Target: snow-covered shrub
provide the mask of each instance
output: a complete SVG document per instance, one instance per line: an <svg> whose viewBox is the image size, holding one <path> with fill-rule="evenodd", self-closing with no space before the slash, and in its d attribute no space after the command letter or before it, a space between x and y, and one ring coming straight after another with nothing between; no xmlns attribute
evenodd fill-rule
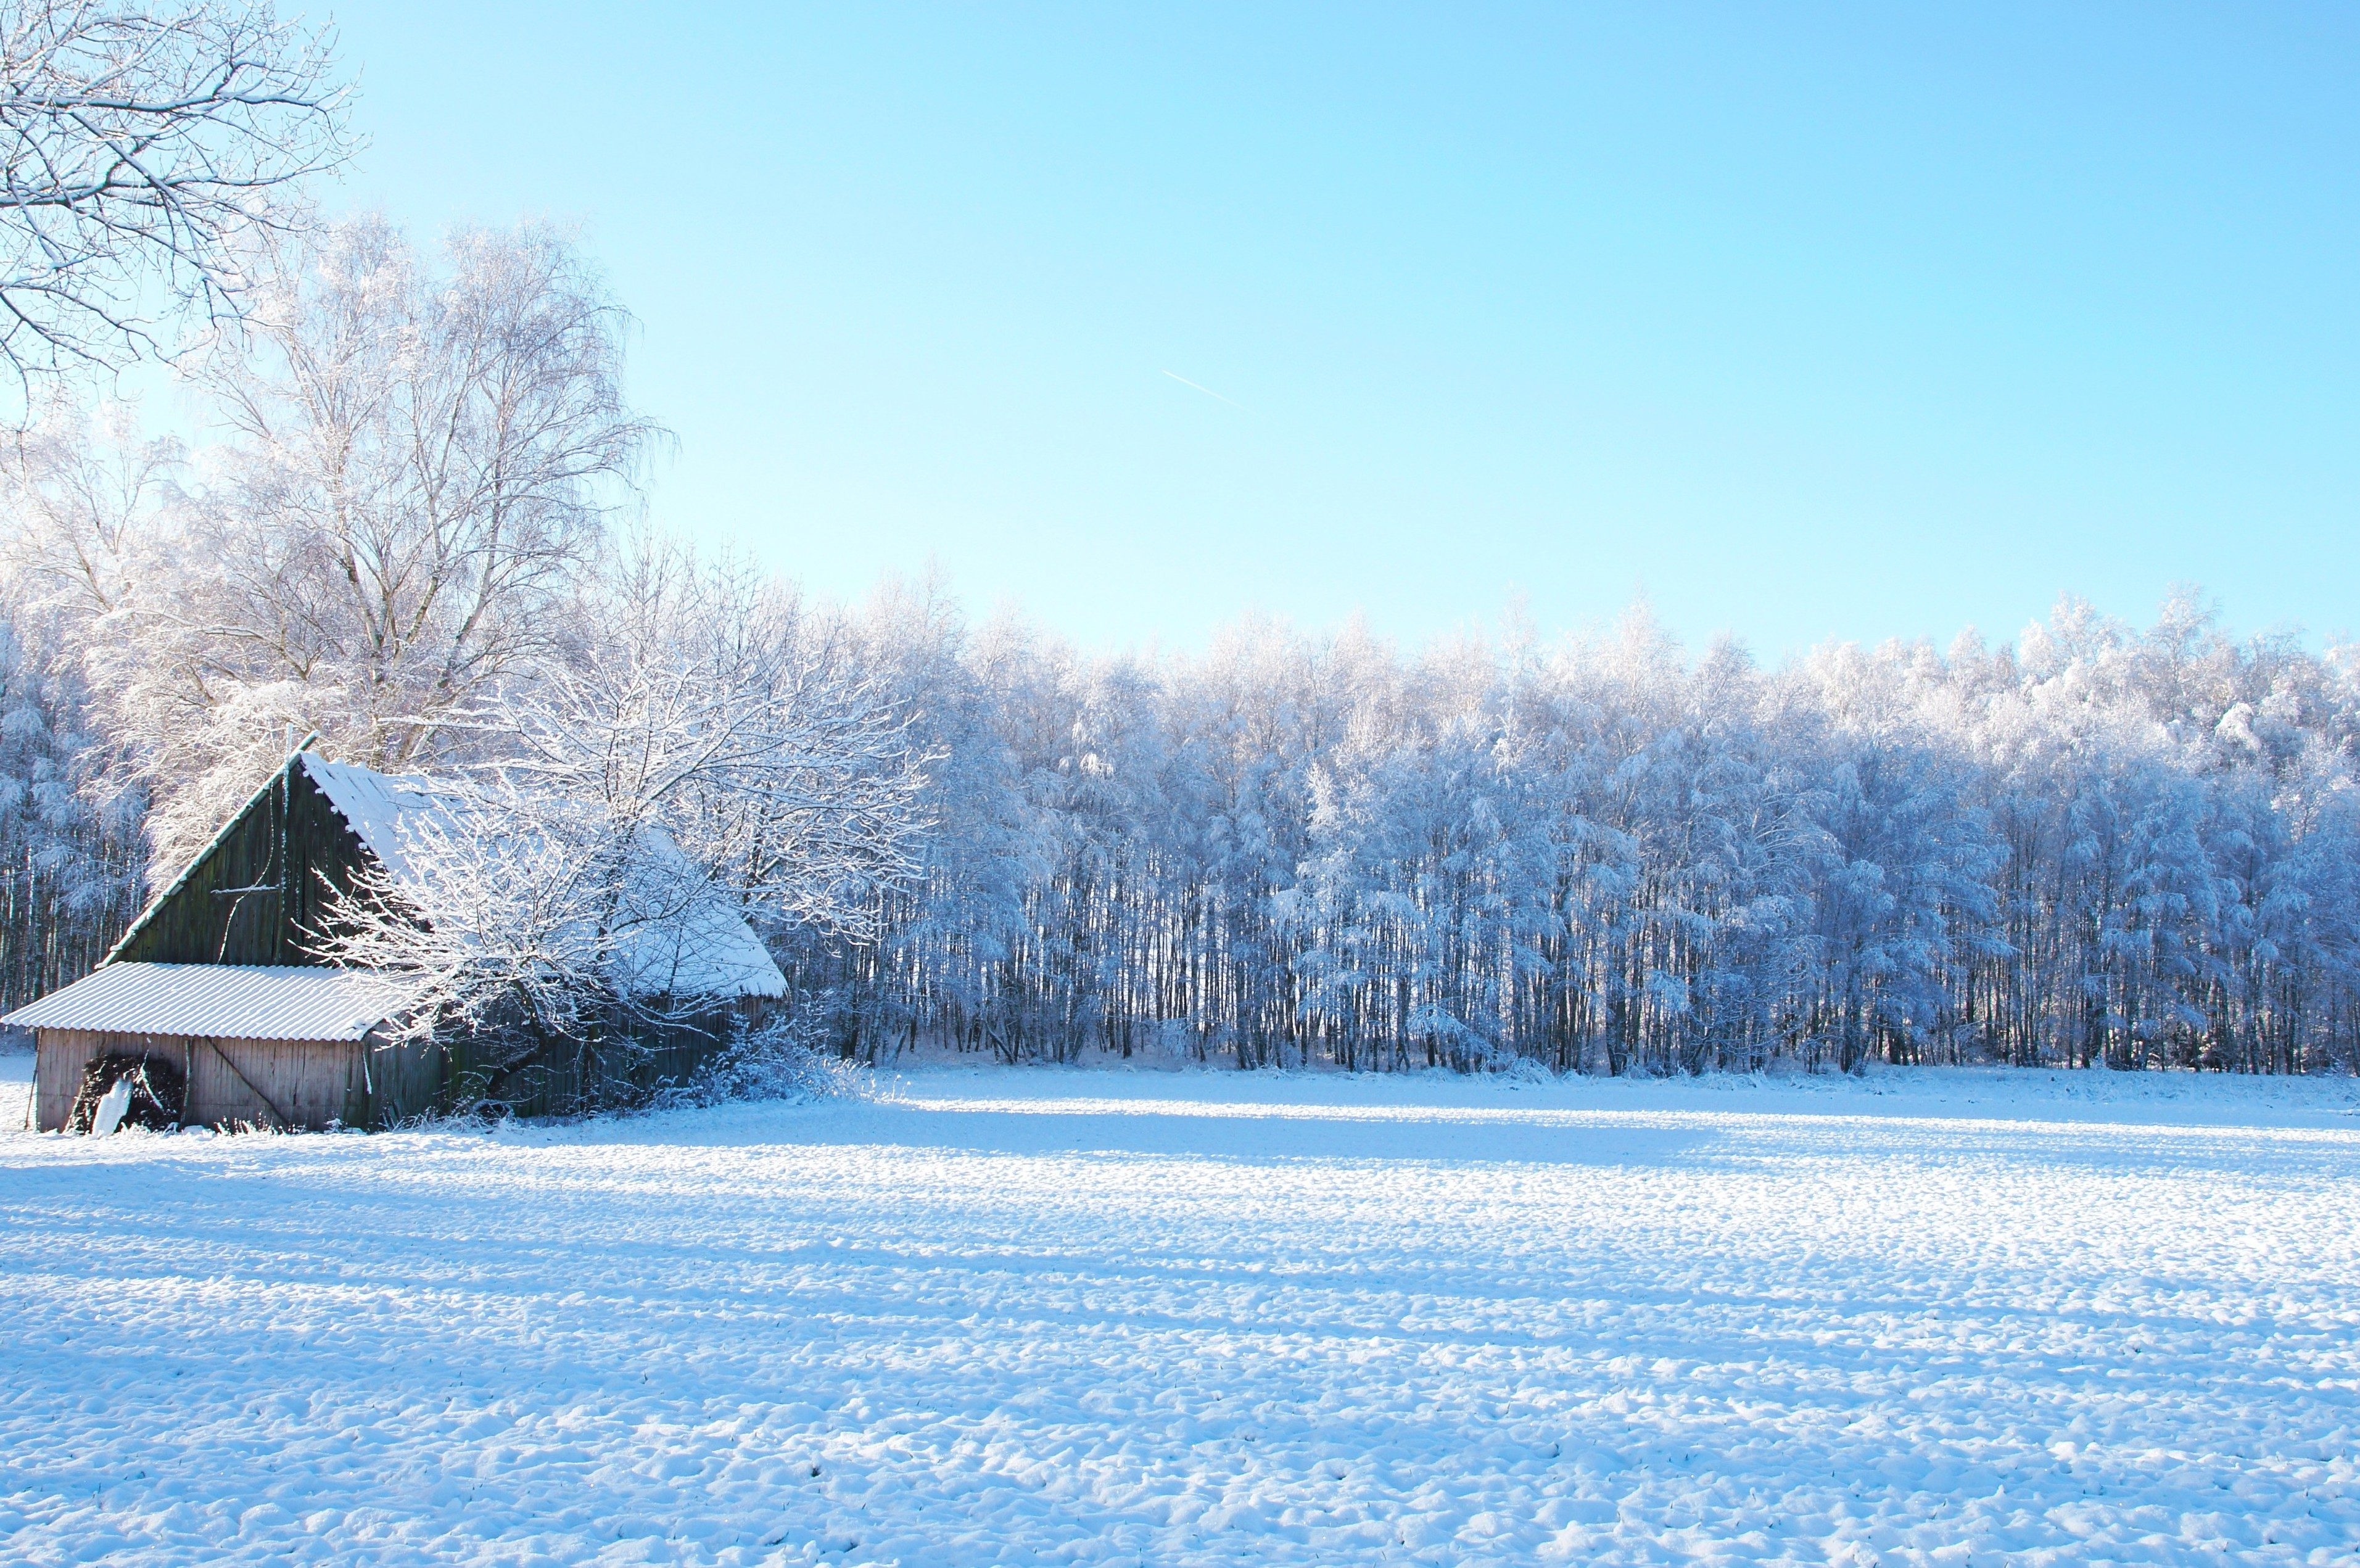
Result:
<svg viewBox="0 0 2360 1568"><path fill-rule="evenodd" d="M754 1025L742 1027L690 1082L661 1091L651 1100L656 1108L707 1106L732 1102L772 1101L796 1102L863 1094L873 1077L871 1070L847 1059L830 1048L839 999L831 994L815 998Z"/></svg>

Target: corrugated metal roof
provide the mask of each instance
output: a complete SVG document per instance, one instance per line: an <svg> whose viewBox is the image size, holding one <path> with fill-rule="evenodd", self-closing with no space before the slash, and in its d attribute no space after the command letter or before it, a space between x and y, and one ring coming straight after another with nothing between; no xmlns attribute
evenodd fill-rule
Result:
<svg viewBox="0 0 2360 1568"><path fill-rule="evenodd" d="M58 1028L254 1039L355 1041L403 1006L405 989L378 975L322 968L118 962L104 966L75 983L5 1015L0 1022L26 1028Z"/></svg>

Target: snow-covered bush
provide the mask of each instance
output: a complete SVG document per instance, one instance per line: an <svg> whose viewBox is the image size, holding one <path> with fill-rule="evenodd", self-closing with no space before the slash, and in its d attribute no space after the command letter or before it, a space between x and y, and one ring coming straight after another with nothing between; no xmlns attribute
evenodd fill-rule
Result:
<svg viewBox="0 0 2360 1568"><path fill-rule="evenodd" d="M822 994L755 1025L738 1028L725 1047L688 1082L659 1091L650 1102L657 1108L711 1105L732 1102L775 1101L792 1102L856 1096L869 1091L873 1071L844 1058L831 1047L837 998Z"/></svg>

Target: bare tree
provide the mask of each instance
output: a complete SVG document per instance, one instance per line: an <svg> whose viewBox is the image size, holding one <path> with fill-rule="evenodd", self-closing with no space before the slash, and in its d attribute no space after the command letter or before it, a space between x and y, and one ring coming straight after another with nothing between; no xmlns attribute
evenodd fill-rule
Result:
<svg viewBox="0 0 2360 1568"><path fill-rule="evenodd" d="M367 217L281 247L253 301L248 326L197 370L234 433L180 524L169 571L154 578L136 609L140 635L115 643L123 668L110 679L158 781L155 837L161 860L190 847L303 729L320 729L332 754L390 770L446 759L450 716L565 650L614 513L635 499L630 481L656 428L627 409L620 389L624 317L571 244L546 227L453 236L440 271L423 267L399 229Z"/></svg>
<svg viewBox="0 0 2360 1568"><path fill-rule="evenodd" d="M749 925L862 938L884 897L912 877L925 762L910 743L908 714L864 674L836 618L809 613L788 589L738 567L703 565L679 546L643 543L601 584L594 619L602 633L452 722L470 726L495 759L439 775L433 810L404 816L398 866L332 894L313 950L326 961L401 976L417 996L411 1036L468 1035L477 1065L506 1066L558 1045L629 1054L639 1025L708 1026L721 1003L772 972Z"/></svg>
<svg viewBox="0 0 2360 1568"><path fill-rule="evenodd" d="M0 6L0 357L21 389L77 366L111 370L158 348L161 321L192 312L213 320L242 314L248 293L240 255L255 235L288 232L294 225L296 182L337 164L348 154L344 88L335 82L328 34L278 18L268 5L211 0L157 5L133 0L13 0Z"/></svg>

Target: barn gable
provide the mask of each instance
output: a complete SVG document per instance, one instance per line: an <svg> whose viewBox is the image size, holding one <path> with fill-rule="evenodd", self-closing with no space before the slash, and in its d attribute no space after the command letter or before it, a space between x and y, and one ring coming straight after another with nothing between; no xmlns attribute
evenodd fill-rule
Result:
<svg viewBox="0 0 2360 1568"><path fill-rule="evenodd" d="M300 965L317 962L306 951L305 933L318 927L329 892L325 883L346 888L367 850L318 781L319 758L299 751L261 787L125 933L104 961L251 965Z"/></svg>

